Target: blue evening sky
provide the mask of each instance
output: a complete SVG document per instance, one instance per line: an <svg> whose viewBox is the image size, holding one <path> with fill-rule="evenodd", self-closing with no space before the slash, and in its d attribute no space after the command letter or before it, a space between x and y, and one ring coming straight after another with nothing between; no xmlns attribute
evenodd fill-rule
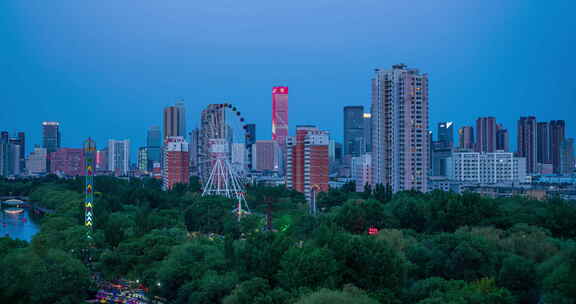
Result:
<svg viewBox="0 0 576 304"><path fill-rule="evenodd" d="M133 151L145 143L146 127L161 124L162 108L181 98L185 99L189 127L198 125L200 110L208 104L230 101L238 105L248 121L255 122L259 139L271 138L271 86L286 85L290 87L290 127L300 124L314 124L329 131L340 142L342 137L342 106L363 105L369 110L371 77L374 68L403 63L430 74L430 129L435 130L437 121L453 120L457 127L470 124L479 116L494 116L511 131L511 145L515 148L517 119L523 115L534 115L540 120L563 119L567 121L567 136L576 137L576 80L574 76L576 47L576 1L498 0L468 1L312 0L268 1L128 0L2 0L0 7L0 130L26 131L29 141L28 148L41 143L41 122L47 120L61 121L63 146L76 147L88 136L94 137L101 148L109 138L131 138Z"/></svg>

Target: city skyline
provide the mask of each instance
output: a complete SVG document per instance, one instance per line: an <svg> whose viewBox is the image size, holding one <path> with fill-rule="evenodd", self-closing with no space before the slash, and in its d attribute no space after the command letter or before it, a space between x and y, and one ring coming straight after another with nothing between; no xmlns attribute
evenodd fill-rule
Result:
<svg viewBox="0 0 576 304"><path fill-rule="evenodd" d="M3 103L11 112L0 111L3 128L11 132L22 131L27 134L26 151L41 143L40 122L45 121L60 121L63 147L78 147L89 135L101 145L111 138L131 138L134 152L146 142L146 127L162 124L161 109L183 99L187 109L186 116L188 131L198 125L199 113L208 104L230 101L244 109L246 120L259 126L258 140L267 140L271 123L270 88L277 86L290 86L290 130L301 124L313 124L329 132L338 142L342 142L342 122L336 119L344 106L363 106L367 109L370 103L369 79L373 69L404 63L428 72L432 89L430 93L430 126L442 121L454 121L456 128L472 124L477 117L493 116L509 130L510 139L516 139L516 122L519 116L536 116L539 121L565 120L568 124L566 137L576 137L576 129L572 128L576 97L568 72L574 69L574 62L562 60L574 51L570 30L573 21L569 18L533 19L533 15L557 16L571 10L571 2L556 5L526 4L520 1L475 3L447 2L442 8L426 2L415 4L389 3L356 6L342 3L331 5L319 3L300 11L296 5L285 7L281 20L272 19L266 14L274 4L264 3L249 10L232 3L229 10L211 10L210 6L176 1L173 7L142 3L138 6L109 2L82 6L64 1L58 4L38 3L25 5L20 3L2 3L0 7L5 14L0 29L6 28L7 47L0 51L6 67L0 74ZM137 19L149 15L151 25L164 24L153 31L148 25L140 30L147 35L132 35L138 28L127 22L127 16ZM348 10L356 16L373 16L375 10L388 17L377 19L352 17L357 23L342 25L335 16ZM111 4L116 10L107 22L93 16L105 12ZM217 23L223 16L247 22L236 29L237 22ZM400 31L396 25L409 16L418 17ZM259 22L267 22L270 28L250 35ZM321 14L325 25L311 22L325 9L333 14ZM210 26L214 30L206 34L198 32L198 26ZM183 14L200 14L199 18L177 18ZM396 43L408 36L418 37L407 43ZM302 25L288 26L297 15ZM232 53L224 50L235 44L239 51ZM322 116L310 110L310 105L322 110ZM31 6L44 14L28 13ZM516 151L516 140L510 140L511 150ZM171 14L177 17L169 20L160 16ZM455 80L454 72L467 77ZM271 43L261 43L270 37L275 37ZM52 43L46 44L43 37L50 37ZM513 70L515 77L505 78ZM441 15L445 20L434 23Z"/></svg>

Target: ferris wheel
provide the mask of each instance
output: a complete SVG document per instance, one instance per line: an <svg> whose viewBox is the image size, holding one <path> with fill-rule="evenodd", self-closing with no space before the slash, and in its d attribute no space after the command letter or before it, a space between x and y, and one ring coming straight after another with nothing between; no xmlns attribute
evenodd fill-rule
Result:
<svg viewBox="0 0 576 304"><path fill-rule="evenodd" d="M236 201L234 212L239 218L243 215L250 212L245 199L245 177L247 169L247 152L245 142L251 135L246 132L245 120L240 111L236 106L230 103L210 104L202 113L199 140L200 147L199 156L200 176L204 185L202 196L218 195L232 199Z"/></svg>

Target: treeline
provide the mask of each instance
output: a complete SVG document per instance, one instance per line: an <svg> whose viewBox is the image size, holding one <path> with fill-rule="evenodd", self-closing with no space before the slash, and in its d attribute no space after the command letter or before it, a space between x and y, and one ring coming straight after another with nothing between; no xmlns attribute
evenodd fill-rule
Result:
<svg viewBox="0 0 576 304"><path fill-rule="evenodd" d="M180 185L172 191L163 192L156 180L121 180L109 177L96 177L96 193L94 246L90 251L83 225L82 180L47 179L28 181L0 181L0 196L7 189L19 189L38 203L57 212L42 219L41 231L28 243L0 238L0 303L76 303L90 297L95 290L90 275L96 273L107 279L125 278L144 282L152 294L166 298L172 303L275 303L280 304L305 303L576 303L576 205L564 200L535 201L520 197L492 199L470 194L402 192L393 195L388 187L380 186L355 194L353 184L318 195L319 216L310 217L302 194L279 187L254 186L247 189L247 199L253 213L239 221L231 211L236 203L223 198L200 196L200 184L194 178L188 186ZM368 235L368 228L378 228L378 235ZM93 263L88 263L88 256L93 256Z"/></svg>

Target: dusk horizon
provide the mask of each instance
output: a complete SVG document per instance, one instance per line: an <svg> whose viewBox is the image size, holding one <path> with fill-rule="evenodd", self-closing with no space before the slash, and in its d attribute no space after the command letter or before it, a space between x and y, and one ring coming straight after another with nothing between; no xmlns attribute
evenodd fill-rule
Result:
<svg viewBox="0 0 576 304"><path fill-rule="evenodd" d="M515 150L517 121L522 116L536 116L538 121L565 120L567 137L576 137L572 113L576 108L576 91L569 78L576 64L568 59L576 48L571 33L575 21L554 16L575 7L570 1L563 1L556 6L512 1L505 4L496 1L468 4L452 1L440 6L426 2L406 4L365 1L364 5L353 5L342 2L317 2L300 11L296 3L279 7L264 1L248 9L235 2L225 2L228 8L178 1L169 6L147 3L131 5L105 1L95 5L61 1L57 3L2 3L0 7L5 16L0 23L6 42L0 53L5 68L0 74L3 102L11 111L0 111L0 120L10 133L22 131L28 135L27 150L41 143L41 122L60 121L63 147L77 147L90 135L101 148L110 139L131 139L133 152L145 144L146 128L162 124L162 109L183 98L186 108L188 131L199 124L201 110L211 103L232 102L241 108L247 121L257 124L257 139L271 139L271 90L273 86L288 86L290 90L290 134L296 125L313 124L329 132L336 141L342 142L342 107L359 104L370 110L370 82L375 68L388 69L401 62L428 74L430 81L430 129L434 134L439 121L453 121L457 127L474 124L477 117L493 116L510 131L511 148ZM373 19L377 11L384 15Z"/></svg>

